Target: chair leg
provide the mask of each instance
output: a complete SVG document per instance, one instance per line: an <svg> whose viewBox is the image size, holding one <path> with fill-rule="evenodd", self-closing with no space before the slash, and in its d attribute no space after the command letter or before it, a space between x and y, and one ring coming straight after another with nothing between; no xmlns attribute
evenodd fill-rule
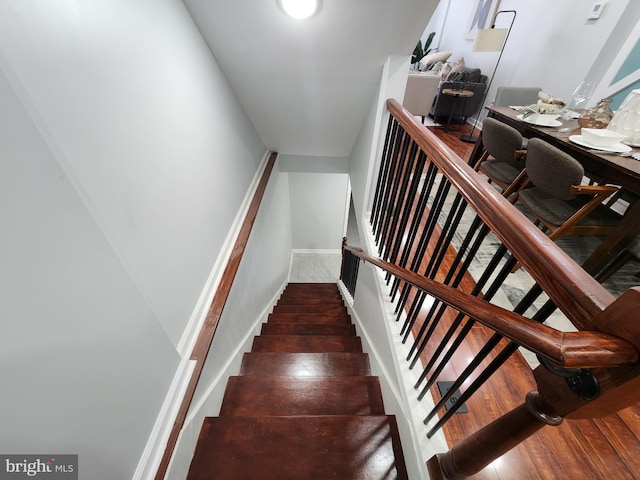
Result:
<svg viewBox="0 0 640 480"><path fill-rule="evenodd" d="M633 254L627 250L624 250L599 273L594 277L599 283L603 283L622 267L626 263L634 258Z"/></svg>

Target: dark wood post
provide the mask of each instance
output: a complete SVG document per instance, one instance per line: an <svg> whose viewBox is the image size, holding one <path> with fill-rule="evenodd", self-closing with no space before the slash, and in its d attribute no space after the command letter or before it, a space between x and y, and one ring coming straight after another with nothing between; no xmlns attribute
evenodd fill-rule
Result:
<svg viewBox="0 0 640 480"><path fill-rule="evenodd" d="M562 422L562 418L556 415L546 401L542 398L538 392L534 391L527 394L525 403L486 426L456 445L446 453L432 457L427 464L431 480L454 480L466 478L477 473L505 453L546 425L558 426Z"/></svg>

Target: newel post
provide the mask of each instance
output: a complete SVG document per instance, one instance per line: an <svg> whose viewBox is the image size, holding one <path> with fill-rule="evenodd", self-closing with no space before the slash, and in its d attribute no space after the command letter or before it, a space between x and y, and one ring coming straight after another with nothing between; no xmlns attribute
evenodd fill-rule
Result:
<svg viewBox="0 0 640 480"><path fill-rule="evenodd" d="M499 418L465 439L456 445L446 453L432 457L427 463L429 473L432 480L453 480L466 478L477 473L505 453L546 425L558 426L562 421L562 417L558 416L538 392L534 391L527 394L525 403Z"/></svg>

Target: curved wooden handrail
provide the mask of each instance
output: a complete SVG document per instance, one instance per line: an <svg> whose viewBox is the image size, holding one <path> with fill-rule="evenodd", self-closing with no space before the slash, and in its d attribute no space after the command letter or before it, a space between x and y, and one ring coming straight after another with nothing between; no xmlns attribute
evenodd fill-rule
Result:
<svg viewBox="0 0 640 480"><path fill-rule="evenodd" d="M604 333L591 331L563 332L521 316L515 313L463 292L368 254L359 248L344 246L345 250L424 291L529 350L546 358L563 368L590 368L635 365L639 359L638 352L632 344L620 338Z"/></svg>
<svg viewBox="0 0 640 480"><path fill-rule="evenodd" d="M423 125L415 121L414 117L395 100L391 99L387 101L387 109L399 124L439 168L500 240L516 257L536 281L579 330L595 330L592 324L594 319L616 299L578 265L551 240L473 170L470 166Z"/></svg>

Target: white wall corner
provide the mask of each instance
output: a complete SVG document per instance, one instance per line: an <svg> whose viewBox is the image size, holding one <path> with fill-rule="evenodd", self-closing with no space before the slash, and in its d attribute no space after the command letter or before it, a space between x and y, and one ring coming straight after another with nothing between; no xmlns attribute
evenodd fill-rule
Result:
<svg viewBox="0 0 640 480"><path fill-rule="evenodd" d="M153 480L155 477L167 444L174 422L176 418L194 369L196 362L188 359L183 359L179 365L164 401L133 476L133 480Z"/></svg>
<svg viewBox="0 0 640 480"><path fill-rule="evenodd" d="M179 354L184 358L189 357L194 347L209 310L220 281L232 252L238 235L262 176L271 152L266 151L240 207L226 238L193 310L182 336L176 348Z"/></svg>

